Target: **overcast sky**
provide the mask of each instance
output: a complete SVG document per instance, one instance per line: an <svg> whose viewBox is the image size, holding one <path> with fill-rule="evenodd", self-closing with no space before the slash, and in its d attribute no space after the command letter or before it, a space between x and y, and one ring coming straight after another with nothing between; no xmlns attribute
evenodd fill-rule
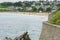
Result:
<svg viewBox="0 0 60 40"><path fill-rule="evenodd" d="M12 2L23 1L40 1L38 0L0 0L0 2Z"/></svg>
<svg viewBox="0 0 60 40"><path fill-rule="evenodd" d="M40 1L38 0L0 0L0 2L12 2L23 1Z"/></svg>

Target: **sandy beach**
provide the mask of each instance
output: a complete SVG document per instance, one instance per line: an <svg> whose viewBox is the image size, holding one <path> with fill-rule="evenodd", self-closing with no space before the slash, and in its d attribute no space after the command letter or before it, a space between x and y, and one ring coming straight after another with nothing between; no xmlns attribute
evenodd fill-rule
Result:
<svg viewBox="0 0 60 40"><path fill-rule="evenodd" d="M30 15L37 16L48 16L50 14L46 12L39 12L41 13L33 12L8 12L10 13L14 13L17 14L15 13L20 14ZM0 12L1 13L8 13L6 12Z"/></svg>

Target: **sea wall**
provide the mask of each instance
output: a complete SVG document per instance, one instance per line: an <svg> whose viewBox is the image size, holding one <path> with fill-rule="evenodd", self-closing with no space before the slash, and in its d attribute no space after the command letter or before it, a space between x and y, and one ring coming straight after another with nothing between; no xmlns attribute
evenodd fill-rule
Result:
<svg viewBox="0 0 60 40"><path fill-rule="evenodd" d="M60 40L60 26L58 25L51 24L47 22L43 22L43 26L41 35L40 36L40 40Z"/></svg>

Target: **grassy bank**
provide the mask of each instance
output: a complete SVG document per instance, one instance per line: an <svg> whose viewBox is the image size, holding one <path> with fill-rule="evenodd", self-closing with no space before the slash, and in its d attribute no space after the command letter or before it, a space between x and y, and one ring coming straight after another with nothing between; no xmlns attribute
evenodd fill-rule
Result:
<svg viewBox="0 0 60 40"><path fill-rule="evenodd" d="M52 13L53 15L53 17L47 22L54 24L60 25L60 10L58 10Z"/></svg>
<svg viewBox="0 0 60 40"><path fill-rule="evenodd" d="M0 12L4 12L9 10L6 8L0 8Z"/></svg>

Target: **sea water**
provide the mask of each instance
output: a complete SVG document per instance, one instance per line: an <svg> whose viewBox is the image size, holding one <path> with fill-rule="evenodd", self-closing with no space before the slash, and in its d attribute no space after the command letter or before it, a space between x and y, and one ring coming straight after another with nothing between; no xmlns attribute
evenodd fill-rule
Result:
<svg viewBox="0 0 60 40"><path fill-rule="evenodd" d="M23 34L23 33L27 31L28 32L31 39L32 40L39 40L40 35L42 30L42 25L43 21L47 21L48 19L48 17L46 16L35 16L22 14L14 13L16 14L12 13L7 12L9 13L6 13L2 12L4 13L0 12L0 39L4 39L6 37L14 38L19 36Z"/></svg>

